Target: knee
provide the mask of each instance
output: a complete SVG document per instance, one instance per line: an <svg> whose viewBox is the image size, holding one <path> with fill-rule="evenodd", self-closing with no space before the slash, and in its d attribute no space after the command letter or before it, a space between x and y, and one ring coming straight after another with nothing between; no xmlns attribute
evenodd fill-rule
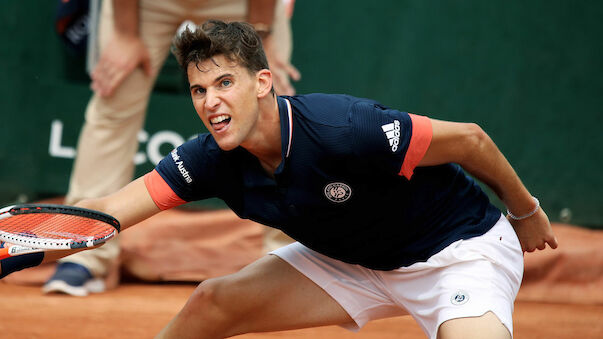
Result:
<svg viewBox="0 0 603 339"><path fill-rule="evenodd" d="M189 308L202 309L206 311L220 307L216 296L220 283L215 281L215 279L210 279L202 282L197 287L189 298L185 308Z"/></svg>
<svg viewBox="0 0 603 339"><path fill-rule="evenodd" d="M229 314L228 307L224 307L223 295L226 288L224 278L206 280L198 286L189 298L185 305L178 314L162 331L157 337L160 338L224 338L229 336L229 329L232 323Z"/></svg>
<svg viewBox="0 0 603 339"><path fill-rule="evenodd" d="M228 299L224 292L225 288L225 282L223 278L217 278L204 281L197 287L188 300L181 312L181 316L187 318L204 319L205 323L217 325L229 323L232 320L233 316L228 304Z"/></svg>

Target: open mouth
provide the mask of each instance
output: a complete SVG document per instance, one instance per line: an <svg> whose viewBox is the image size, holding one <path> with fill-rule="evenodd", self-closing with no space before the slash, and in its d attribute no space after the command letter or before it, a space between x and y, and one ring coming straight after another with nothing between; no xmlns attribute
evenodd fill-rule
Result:
<svg viewBox="0 0 603 339"><path fill-rule="evenodd" d="M213 129L217 132L224 129L230 122L231 121L231 117L223 114L212 118L211 120L210 118L210 123Z"/></svg>

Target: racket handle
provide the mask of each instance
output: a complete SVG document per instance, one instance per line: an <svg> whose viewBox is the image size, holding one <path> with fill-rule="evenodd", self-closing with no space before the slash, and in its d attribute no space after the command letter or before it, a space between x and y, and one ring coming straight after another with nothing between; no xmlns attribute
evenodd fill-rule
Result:
<svg viewBox="0 0 603 339"><path fill-rule="evenodd" d="M1 279L14 272L31 267L37 266L41 264L45 255L44 250L14 245L8 245L0 242L1 247L0 248L0 279Z"/></svg>
<svg viewBox="0 0 603 339"><path fill-rule="evenodd" d="M44 252L44 250L43 249L39 249L28 247L17 245L10 245L4 244L4 248L0 248L0 260L15 256L31 253Z"/></svg>

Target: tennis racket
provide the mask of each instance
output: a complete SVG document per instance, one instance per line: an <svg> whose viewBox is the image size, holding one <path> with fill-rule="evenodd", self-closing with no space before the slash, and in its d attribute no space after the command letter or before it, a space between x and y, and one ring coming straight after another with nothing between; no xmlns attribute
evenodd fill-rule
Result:
<svg viewBox="0 0 603 339"><path fill-rule="evenodd" d="M0 251L0 260L11 256L51 250L65 250L92 247L106 242L120 231L120 223L114 218L106 214L92 210L69 206L49 204L23 204L10 206L0 209L0 241L8 243Z"/></svg>

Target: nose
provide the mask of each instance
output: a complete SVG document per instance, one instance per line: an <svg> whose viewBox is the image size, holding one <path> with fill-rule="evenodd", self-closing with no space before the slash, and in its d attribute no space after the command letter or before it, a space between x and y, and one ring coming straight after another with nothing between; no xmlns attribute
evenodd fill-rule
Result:
<svg viewBox="0 0 603 339"><path fill-rule="evenodd" d="M206 110L213 111L219 107L221 101L218 95L212 90L208 89L206 93L205 101L204 105Z"/></svg>

